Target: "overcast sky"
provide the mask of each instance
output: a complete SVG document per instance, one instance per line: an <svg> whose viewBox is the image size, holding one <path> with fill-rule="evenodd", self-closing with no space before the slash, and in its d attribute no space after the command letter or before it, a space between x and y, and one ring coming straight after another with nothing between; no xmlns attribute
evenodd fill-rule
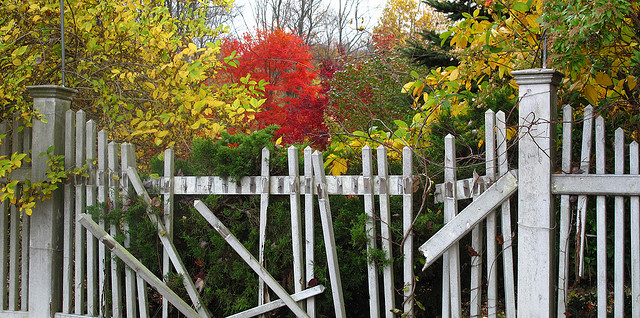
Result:
<svg viewBox="0 0 640 318"><path fill-rule="evenodd" d="M254 17L255 4L255 0L235 0L234 6L242 6L241 14L230 25L231 28L230 33L235 36L239 36L246 32L254 29L256 24ZM365 21L365 26L370 33L375 25L376 25L383 7L386 2L385 0L363 0L359 11L360 11L359 15L363 17L368 17L368 21ZM327 5L337 8L338 4L338 0L324 0L323 2Z"/></svg>

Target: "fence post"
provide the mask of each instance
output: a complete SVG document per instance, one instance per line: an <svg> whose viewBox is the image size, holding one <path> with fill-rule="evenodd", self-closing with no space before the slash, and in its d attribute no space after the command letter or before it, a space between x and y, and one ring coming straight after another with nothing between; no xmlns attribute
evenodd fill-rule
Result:
<svg viewBox="0 0 640 318"><path fill-rule="evenodd" d="M52 199L37 203L31 218L31 229L29 263L30 280L29 285L28 308L30 317L53 317L61 308L62 282L62 257L63 227L63 193L60 189L52 194ZM32 146L32 177L34 181L44 180L48 166L46 161L48 156L38 156L53 145L55 155L64 155L65 112L70 108L71 100L77 90L51 85L26 87L29 93L33 98L34 110L45 117L46 122L35 120L33 124L33 138L34 142Z"/></svg>
<svg viewBox="0 0 640 318"><path fill-rule="evenodd" d="M557 86L560 82L563 74L551 69L531 69L511 72L519 86L519 131L518 184L518 263L517 308L519 317L549 317L555 314L555 273L555 220L554 199L551 192L551 176L553 169L556 133Z"/></svg>

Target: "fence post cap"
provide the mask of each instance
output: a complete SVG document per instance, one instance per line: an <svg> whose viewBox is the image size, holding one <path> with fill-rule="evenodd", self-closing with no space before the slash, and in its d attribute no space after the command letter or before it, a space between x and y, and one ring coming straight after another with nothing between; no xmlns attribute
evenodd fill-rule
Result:
<svg viewBox="0 0 640 318"><path fill-rule="evenodd" d="M73 97L78 91L75 89L54 85L39 85L37 86L26 86L27 90L30 96L34 98L55 98L64 100L71 101Z"/></svg>
<svg viewBox="0 0 640 318"><path fill-rule="evenodd" d="M532 69L520 70L512 71L511 74L518 85L547 84L559 85L564 74L560 72L553 69L539 68L537 69Z"/></svg>

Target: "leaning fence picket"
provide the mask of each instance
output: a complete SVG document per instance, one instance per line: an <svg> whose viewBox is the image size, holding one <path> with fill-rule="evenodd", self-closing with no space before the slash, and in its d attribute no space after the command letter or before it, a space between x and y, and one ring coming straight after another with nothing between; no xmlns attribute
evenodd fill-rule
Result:
<svg viewBox="0 0 640 318"><path fill-rule="evenodd" d="M292 242L293 264L294 287L295 293L299 293L305 288L304 275L303 252L302 231L302 218L300 205L299 184L299 170L298 149L294 146L288 147L288 166L290 181L290 187L291 191L290 198L290 208L291 228ZM305 308L304 302L301 302L302 308Z"/></svg>
<svg viewBox="0 0 640 318"><path fill-rule="evenodd" d="M305 287L309 287L308 282L315 278L314 267L315 260L314 257L314 247L315 243L314 232L314 227L315 223L314 218L313 176L312 153L312 148L308 146L304 148L304 168L305 192L304 196L305 204L305 243L305 268L306 280ZM315 318L316 314L314 297L309 297L306 302L306 306L307 312L311 318Z"/></svg>
<svg viewBox="0 0 640 318"><path fill-rule="evenodd" d="M580 161L580 170L584 173L588 175L590 167L591 149L593 129L593 107L590 105L584 108L583 117L583 131ZM576 220L577 224L577 235L579 235L579 246L575 249L579 253L578 257L579 261L576 262L578 276L582 277L584 270L584 251L586 232L587 197L586 195L581 195L578 197L577 210L577 216Z"/></svg>
<svg viewBox="0 0 640 318"><path fill-rule="evenodd" d="M454 243L443 255L443 261L445 265L443 265L443 308L442 317L461 317L462 313L461 308L460 258L458 243ZM458 211L455 185L457 181L456 176L455 139L450 133L444 138L445 150L444 175L445 188L444 199L444 218L445 224L451 221L456 215Z"/></svg>
<svg viewBox="0 0 640 318"><path fill-rule="evenodd" d="M131 163L135 159L131 157L135 154L132 144L124 143L121 146L121 167L122 175L120 179L121 181L121 188L123 200L123 204L122 208L123 212L127 211L130 205L130 201L134 194L133 190L126 172ZM126 311L127 317L137 317L137 304L136 273L129 267L125 267L125 291ZM130 235L130 230L128 222L125 220L123 224L123 229L125 237L124 242L124 248L129 249L131 244Z"/></svg>
<svg viewBox="0 0 640 318"><path fill-rule="evenodd" d="M632 317L635 318L640 318L640 196L632 196L630 199L630 228L631 238L630 242L631 246L631 261L630 265L631 269L631 287ZM637 142L634 141L629 145L630 161L630 175L636 175L640 174L639 146Z"/></svg>
<svg viewBox="0 0 640 318"><path fill-rule="evenodd" d="M614 317L624 317L624 228L624 197L620 196L615 196L615 206L614 211L615 215L614 236L615 234L614 247ZM614 143L615 151L615 174L624 175L624 131L619 127L615 132L615 139Z"/></svg>
<svg viewBox="0 0 640 318"><path fill-rule="evenodd" d="M9 241L8 232L9 220L8 218L9 212L7 200L0 201L0 277L0 281L6 282L8 277L8 255ZM7 305L7 284L0 284L0 310L4 310ZM0 141L0 156L10 156L10 139L6 137ZM9 132L9 126L5 121L0 124L0 135L4 135L7 136Z"/></svg>
<svg viewBox="0 0 640 318"><path fill-rule="evenodd" d="M381 242L381 246L385 259L389 261L383 268L384 287L385 317L390 318L394 316L392 311L395 307L395 285L393 271L393 264L392 239L390 224L391 226L391 217L389 197L389 193L387 151L386 147L380 145L377 149L378 172L379 186L380 222Z"/></svg>
<svg viewBox="0 0 640 318"><path fill-rule="evenodd" d="M570 199L570 195L562 195L560 203L560 220L559 227L560 231L559 238L558 293L557 314L559 318L565 315L568 289L569 240L571 220ZM562 171L568 174L571 170L572 131L573 115L571 106L565 105L563 109L562 164Z"/></svg>
<svg viewBox="0 0 640 318"><path fill-rule="evenodd" d="M313 163L316 189L317 193L322 226L326 252L327 262L334 306L335 316L341 318L346 317L345 304L342 289L342 285L335 240L331 211L330 207L323 161L321 152L315 151L313 154Z"/></svg>
<svg viewBox="0 0 640 318"><path fill-rule="evenodd" d="M172 149L166 149L164 153L164 174L167 185L166 185L169 190L163 197L164 215L163 221L167 232L166 235L171 239L173 239L173 224L174 214L173 207L174 193L173 189L174 173L174 153ZM167 251L163 247L163 276L166 277L171 269L171 262ZM169 315L169 302L167 298L163 296L162 305L162 317L167 318Z"/></svg>
<svg viewBox="0 0 640 318"><path fill-rule="evenodd" d="M87 314L93 316L97 316L97 296L98 292L97 283L97 241L90 231L86 229L86 248L87 262L86 266L87 296ZM86 125L86 161L89 178L86 187L86 203L87 207L95 207L97 203L96 192L96 168L94 162L96 158L96 137L97 133L95 121L89 120Z"/></svg>
<svg viewBox="0 0 640 318"><path fill-rule="evenodd" d="M62 303L62 312L70 315L73 304L73 244L75 217L74 192L74 184L75 178L69 178L64 185L64 208L63 227L66 234L63 238L63 275L62 282L63 286ZM75 112L69 109L65 114L65 171L72 171L75 165Z"/></svg>
<svg viewBox="0 0 640 318"><path fill-rule="evenodd" d="M504 276L505 312L507 318L516 317L516 311L514 267L511 222L511 212L509 199L501 205L501 232L503 241L502 245L503 269ZM496 112L496 124L498 152L498 166L500 176L507 174L509 170L507 151L507 140L506 117L503 111Z"/></svg>
<svg viewBox="0 0 640 318"><path fill-rule="evenodd" d="M597 233L597 309L599 318L605 318L607 314L607 266L606 233L606 196L596 196ZM595 144L596 152L596 174L605 174L605 144L604 119L600 116L596 118Z"/></svg>
<svg viewBox="0 0 640 318"><path fill-rule="evenodd" d="M372 149L367 145L362 148L362 158L364 185L364 206L366 218L365 228L367 239L367 255L370 255L377 247L376 241L377 237L375 226L375 214L373 188L373 176ZM369 298L369 305L370 317L379 317L378 272L375 262L367 261L368 284Z"/></svg>
<svg viewBox="0 0 640 318"><path fill-rule="evenodd" d="M75 270L74 274L75 292L75 300L74 313L80 315L84 313L85 303L85 261L86 257L85 242L85 235L86 231L78 227L75 232ZM82 169L85 164L86 134L85 128L86 126L86 113L81 110L76 113L75 128L76 135L75 136L76 147L75 156L75 164L77 169ZM75 220L79 219L85 208L85 200L86 196L85 187L85 182L75 182Z"/></svg>
<svg viewBox="0 0 640 318"><path fill-rule="evenodd" d="M113 141L108 144L108 173L106 177L108 186L108 211L110 212L120 207L120 203L118 197L120 193L118 190L119 186L118 151L119 145ZM111 262L110 266L111 270L111 277L112 315L114 318L118 318L122 317L122 283L121 285L122 272L114 253L111 253ZM111 221L109 231L111 236L114 237L118 235L119 231L119 226L116 221Z"/></svg>

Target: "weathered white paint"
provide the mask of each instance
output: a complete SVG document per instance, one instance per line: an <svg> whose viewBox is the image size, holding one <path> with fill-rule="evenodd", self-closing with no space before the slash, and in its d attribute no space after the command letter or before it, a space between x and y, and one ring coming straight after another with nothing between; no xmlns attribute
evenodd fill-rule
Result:
<svg viewBox="0 0 640 318"><path fill-rule="evenodd" d="M75 233L75 269L74 276L75 292L74 313L78 315L84 314L86 301L85 295L85 272L86 252L85 246L86 242L86 232L81 228L77 227ZM85 132L86 122L86 113L81 110L76 113L75 128L76 135L75 138L76 143L75 164L77 169L82 169L85 164L86 136ZM75 221L77 221L84 210L86 206L86 202L85 179L80 182L75 182Z"/></svg>
<svg viewBox="0 0 640 318"><path fill-rule="evenodd" d="M108 145L108 172L107 181L109 188L108 199L110 203L109 211L121 208L119 188L120 181L118 179L120 175L118 152L119 146L116 142L110 142ZM114 318L121 318L123 313L122 310L122 270L119 266L115 254L111 253L111 281L112 309L111 313ZM116 225L115 222L111 222L110 227L110 235L113 237L117 236L119 232L119 225Z"/></svg>
<svg viewBox="0 0 640 318"><path fill-rule="evenodd" d="M62 312L70 315L73 304L73 265L74 245L75 217L74 188L75 178L70 178L64 185L64 206L63 229L65 234L63 238L63 270L62 287L63 291L62 296ZM67 110L65 116L65 161L64 166L67 171L73 170L75 163L75 112L72 110Z"/></svg>
<svg viewBox="0 0 640 318"><path fill-rule="evenodd" d="M414 305L415 277L413 271L413 251L414 247L413 240L413 185L414 181L413 172L413 150L409 147L404 147L402 160L403 164L402 186L403 208L402 218L403 228L403 241L401 245L404 257L403 262L403 274L404 286L403 290L404 296L403 305L403 311L411 318L414 314ZM391 182L388 183L392 186Z"/></svg>
<svg viewBox="0 0 640 318"><path fill-rule="evenodd" d="M366 218L365 228L367 239L367 255L377 248L376 240L377 236L374 220L376 219L376 215L374 205L374 197L372 193L373 186L372 151L371 147L366 145L361 149L362 157L363 172L364 182L364 206ZM369 307L370 317L379 317L378 272L375 262L367 261L367 270L369 298Z"/></svg>
<svg viewBox="0 0 640 318"><path fill-rule="evenodd" d="M391 221L391 214L389 198L388 183L389 176L388 171L387 148L381 145L377 148L378 176L380 193L379 198L380 210L381 248L384 254L389 263L383 267L384 289L384 307L385 317L391 318L395 315L391 311L395 308L395 284L393 266L393 258L392 245L393 241L392 234L390 227Z"/></svg>
<svg viewBox="0 0 640 318"><path fill-rule="evenodd" d="M121 189L124 202L122 209L123 211L127 211L129 207L128 201L132 198L135 193L132 187L126 172L130 166L135 165L135 152L133 146L128 143L123 143L121 146L121 168L122 174L121 179ZM126 317L136 317L137 313L137 304L136 273L128 266L125 270L125 291L126 313ZM123 229L125 236L124 245L125 249L130 247L130 243L129 226L126 220L123 224Z"/></svg>
<svg viewBox="0 0 640 318"><path fill-rule="evenodd" d="M443 258L443 304L442 317L461 317L461 292L459 247L457 242L452 242L449 248L443 251L445 254ZM455 152L455 138L449 134L444 139L445 152L444 171L445 190L444 201L444 214L445 226L449 225L452 220L454 220L458 212L457 202L454 184L456 184L456 172L457 166ZM425 247L428 242L419 249Z"/></svg>
<svg viewBox="0 0 640 318"><path fill-rule="evenodd" d="M106 214L107 190L108 192L106 179L107 171L107 133L104 129L98 132L98 143L97 154L98 168L96 172L97 190L97 202L106 208L100 211L98 223L101 228L105 229L104 215ZM106 260L106 252L103 244L98 244L98 256L97 260L98 264L98 299L97 305L98 307L99 316L103 317L106 316L106 278L106 271L107 267Z"/></svg>
<svg viewBox="0 0 640 318"><path fill-rule="evenodd" d="M552 190L553 194L574 194L597 195L610 195L633 196L640 195L640 176L631 175L599 174L598 175L560 174L556 174L551 176L552 184ZM624 183L624 187L620 186Z"/></svg>
<svg viewBox="0 0 640 318"><path fill-rule="evenodd" d="M172 191L163 195L163 205L164 211L163 220L166 231L166 235L169 240L173 241L173 224L174 214L173 209L174 195ZM164 176L168 183L166 189L173 190L174 166L174 153L172 149L166 149L164 153ZM171 262L167 251L163 247L163 276L166 277L171 270ZM169 304L168 299L163 298L162 305L162 317L167 318L169 315Z"/></svg>
<svg viewBox="0 0 640 318"><path fill-rule="evenodd" d="M518 139L519 151L518 160L519 168L518 211L518 312L519 317L547 317L555 314L555 283L554 252L555 222L554 199L551 193L551 176L555 154L555 129L557 98L557 87L562 77L561 73L548 69L533 69L511 72L519 86L519 132Z"/></svg>
<svg viewBox="0 0 640 318"><path fill-rule="evenodd" d="M597 275L597 310L599 318L606 318L607 314L607 276L606 223L606 196L596 196L596 203L597 249ZM605 174L605 142L604 119L600 116L596 118L595 137L596 159L596 174Z"/></svg>
<svg viewBox="0 0 640 318"><path fill-rule="evenodd" d="M200 200L196 200L193 205L200 213L238 254L265 283L285 304L297 317L309 317L298 304L287 292L268 272L229 230Z"/></svg>
<svg viewBox="0 0 640 318"><path fill-rule="evenodd" d="M31 317L52 317L54 313L60 311L61 307L62 283L62 264L63 196L62 189L58 189L52 195L52 199L38 203L34 209L31 219L30 231L29 268L30 275L28 293L28 307ZM39 141L32 145L32 181L44 180L48 166L46 162L46 156L38 156L54 145L53 155L64 155L64 135L56 132L64 132L64 114L69 109L72 97L77 90L55 86L34 86L26 88L34 100L34 110L45 117L47 122L37 120L33 121L33 138Z"/></svg>
<svg viewBox="0 0 640 318"><path fill-rule="evenodd" d="M322 153L315 151L312 156L316 188L318 196L319 210L323 231L329 276L331 285L331 290L335 314L336 318L344 318L346 315L345 306L342 289L342 285L336 247L333 225L332 216L330 207L328 194L326 188L326 180Z"/></svg>
<svg viewBox="0 0 640 318"><path fill-rule="evenodd" d="M315 242L314 233L314 227L315 223L314 218L314 212L313 181L312 148L308 146L304 150L304 176L305 185L304 187L300 186L300 189L305 189L304 196L305 200L305 268L306 278L305 287L310 287L306 284L314 278L314 246ZM307 312L311 318L315 318L316 314L314 297L309 297L306 302L306 306Z"/></svg>
<svg viewBox="0 0 640 318"><path fill-rule="evenodd" d="M97 316L98 312L98 307L97 298L98 294L97 279L97 241L87 230L86 237L86 275L85 279L87 283L87 314L91 316ZM86 203L87 207L95 207L97 203L96 193L97 189L96 184L97 176L94 162L96 158L96 138L97 130L95 122L92 119L86 122L86 163L89 176L89 180L86 183Z"/></svg>
<svg viewBox="0 0 640 318"><path fill-rule="evenodd" d="M569 244L571 225L570 196L562 194L560 203L559 246L558 279L558 293L557 316L562 317L566 312L568 288L569 260ZM563 124L562 147L562 171L571 171L572 129L573 115L571 106L565 105L563 108Z"/></svg>
<svg viewBox="0 0 640 318"><path fill-rule="evenodd" d="M79 223L89 230L91 235L96 237L99 241L107 247L128 266L134 270L142 279L156 289L160 294L171 302L181 313L190 318L201 318L202 316L187 304L176 294L170 289L166 285L163 281L158 278L132 255L112 237L97 224L92 220L90 216L83 214L79 220Z"/></svg>
<svg viewBox="0 0 640 318"><path fill-rule="evenodd" d="M630 264L631 270L631 291L632 313L632 318L640 318L640 196L634 196L630 198L630 229L631 237L630 241L631 251L631 260ZM636 175L640 174L639 144L634 140L629 146L630 162L630 175Z"/></svg>
<svg viewBox="0 0 640 318"><path fill-rule="evenodd" d="M261 171L261 176L260 183L262 186L262 190L260 196L260 208L259 231L259 257L258 255L259 262L262 267L266 267L264 256L266 237L266 232L268 216L269 192L270 188L268 183L270 174L269 169L269 163L270 153L267 148L263 148L262 152ZM263 278L259 276L258 305L261 305L269 301L268 296L269 298L268 290L265 290L265 284Z"/></svg>
<svg viewBox="0 0 640 318"><path fill-rule="evenodd" d="M593 122L594 118L593 113L593 107L589 105L584 109L583 128L580 162L580 170L584 173L589 173L590 166L591 150L593 127ZM586 232L587 197L586 195L581 195L578 197L577 210L577 216L576 220L577 232L579 232L579 245L577 248L579 251L579 260L577 261L578 275L582 278L584 271L584 251ZM572 171L565 171L565 173L569 173Z"/></svg>
<svg viewBox="0 0 640 318"><path fill-rule="evenodd" d="M254 317L271 311L282 307L286 306L285 302L280 299L269 302L269 303L256 307L250 309L227 317L228 318L243 318ZM300 302L304 300L320 294L324 292L325 288L323 285L318 285L299 292L290 296L295 302Z"/></svg>
<svg viewBox="0 0 640 318"><path fill-rule="evenodd" d="M615 206L614 211L615 215L614 244L614 317L624 317L624 300L625 296L624 291L624 233L625 229L624 222L625 222L624 197L620 196L615 196ZM614 143L615 149L615 174L624 174L624 131L619 127L615 132L615 139Z"/></svg>
<svg viewBox="0 0 640 318"><path fill-rule="evenodd" d="M486 259L487 279L488 283L487 290L487 311L490 318L495 318L497 314L497 243L496 239L497 235L497 219L495 211L489 214L486 219L487 242ZM495 114L492 110L488 110L485 114L485 142L486 174L493 182L496 178L496 118Z"/></svg>
<svg viewBox="0 0 640 318"><path fill-rule="evenodd" d="M300 196L298 192L292 192L290 195L290 208L291 228L292 242L293 264L294 286L295 294L300 292L305 288L303 257L303 246L302 218L300 204ZM294 146L288 147L288 168L291 182L290 189L298 189L299 177L299 170L298 149ZM300 304L305 308L304 307L304 303Z"/></svg>

